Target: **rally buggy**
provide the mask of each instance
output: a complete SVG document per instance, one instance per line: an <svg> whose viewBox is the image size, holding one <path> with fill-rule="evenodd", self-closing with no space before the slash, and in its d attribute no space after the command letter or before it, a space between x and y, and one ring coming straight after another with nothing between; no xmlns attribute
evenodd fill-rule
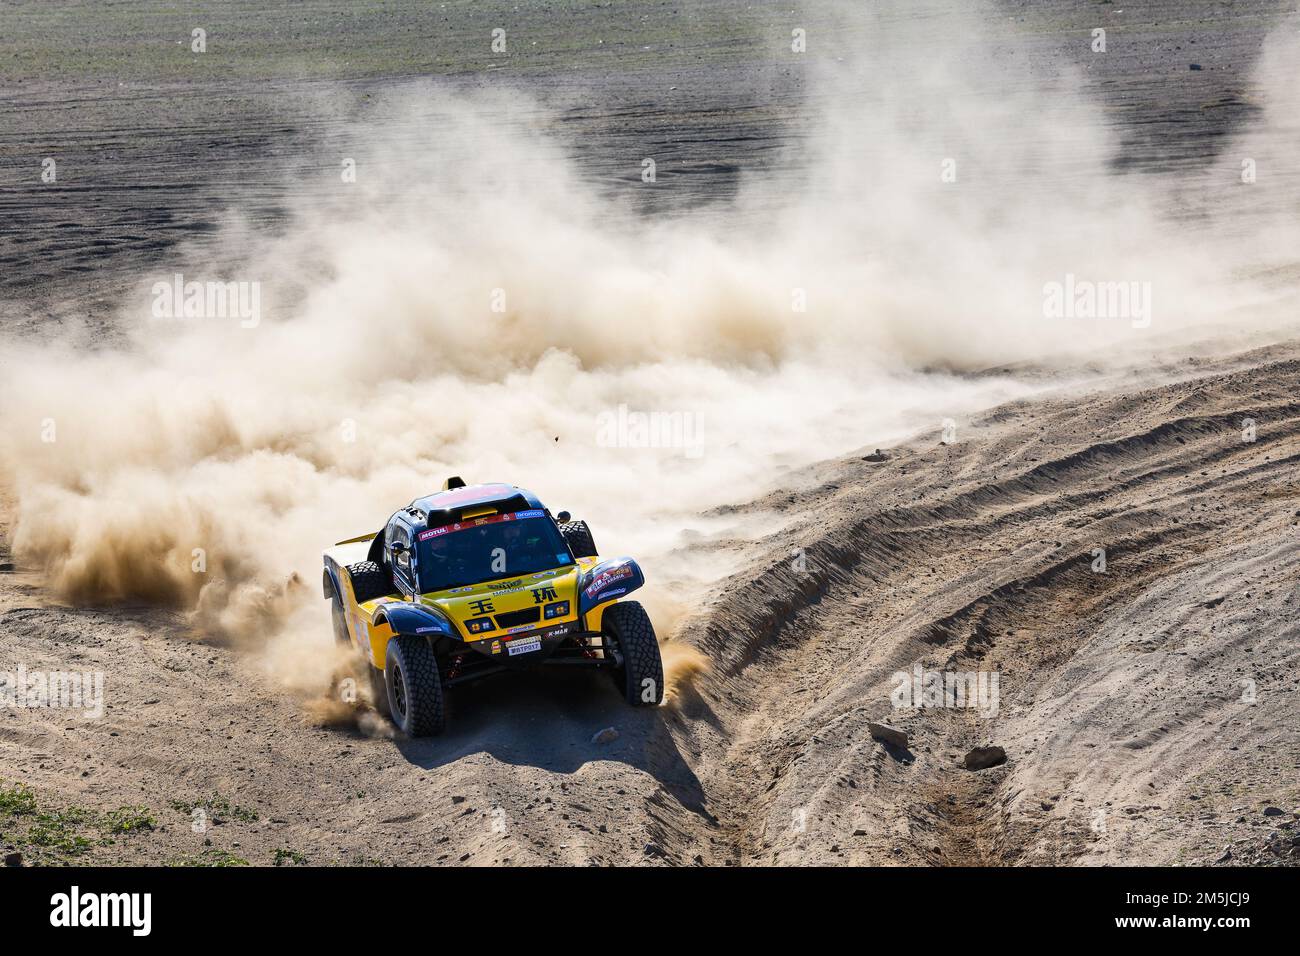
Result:
<svg viewBox="0 0 1300 956"><path fill-rule="evenodd" d="M358 650L368 666L375 705L409 736L435 735L445 728L445 688L515 668L544 664L608 669L630 705L658 705L663 700L663 671L659 647L648 615L639 603L622 599L645 582L639 565L629 557L601 559L585 521L572 521L566 511L553 516L530 491L504 484L467 485L458 478L449 478L440 492L416 500L390 517L384 531L341 542L324 553L323 595L331 601L335 639Z"/></svg>

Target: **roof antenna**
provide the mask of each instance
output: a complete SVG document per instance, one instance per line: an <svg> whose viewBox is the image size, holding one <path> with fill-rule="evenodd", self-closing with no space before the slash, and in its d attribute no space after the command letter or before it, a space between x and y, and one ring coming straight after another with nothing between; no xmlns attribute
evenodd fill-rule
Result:
<svg viewBox="0 0 1300 956"><path fill-rule="evenodd" d="M444 481L442 489L443 491L447 491L467 486L463 479L458 476L451 476Z"/></svg>

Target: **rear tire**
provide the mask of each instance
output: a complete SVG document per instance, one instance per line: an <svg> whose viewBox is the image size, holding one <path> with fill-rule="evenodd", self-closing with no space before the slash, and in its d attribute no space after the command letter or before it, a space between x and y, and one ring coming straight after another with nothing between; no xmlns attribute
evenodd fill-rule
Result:
<svg viewBox="0 0 1300 956"><path fill-rule="evenodd" d="M411 635L399 635L388 641L384 676L390 717L400 730L411 737L425 737L441 733L446 725L443 692L438 665L430 645L424 639Z"/></svg>
<svg viewBox="0 0 1300 956"><path fill-rule="evenodd" d="M603 614L601 630L613 640L623 659L623 665L612 672L616 684L623 692L627 703L632 706L656 706L663 702L664 690L663 668L660 650L652 624L645 610L638 602L626 601L608 607Z"/></svg>
<svg viewBox="0 0 1300 956"><path fill-rule="evenodd" d="M596 557L598 554L591 531L585 521L577 520L578 521L561 522L558 526L565 541L575 558Z"/></svg>
<svg viewBox="0 0 1300 956"><path fill-rule="evenodd" d="M342 600L336 592L331 595L331 619L336 643L345 647L351 646L351 641L344 613Z"/></svg>
<svg viewBox="0 0 1300 956"><path fill-rule="evenodd" d="M355 601L359 604L396 593L395 588L390 574L376 562L366 561L348 566L347 570L351 580Z"/></svg>
<svg viewBox="0 0 1300 956"><path fill-rule="evenodd" d="M364 669L369 679L370 698L376 712L386 717L389 715L387 695L383 671L373 667L359 649L355 649L347 627L342 600L336 591L331 594L331 616L336 642L341 646L354 650L356 666Z"/></svg>
<svg viewBox="0 0 1300 956"><path fill-rule="evenodd" d="M383 717L391 718L385 672L363 660L363 665L368 673L369 677L371 697L375 711Z"/></svg>

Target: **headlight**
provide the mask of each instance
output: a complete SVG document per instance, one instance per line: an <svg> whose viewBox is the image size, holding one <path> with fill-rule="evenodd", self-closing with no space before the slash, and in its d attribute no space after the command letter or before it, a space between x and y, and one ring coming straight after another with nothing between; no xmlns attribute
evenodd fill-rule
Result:
<svg viewBox="0 0 1300 956"><path fill-rule="evenodd" d="M561 602L553 603L546 606L544 612L544 617L548 619L565 616L569 615L570 604L567 600Z"/></svg>
<svg viewBox="0 0 1300 956"><path fill-rule="evenodd" d="M489 631L494 629L494 625L490 618L469 620L466 624L467 630L472 633L479 633Z"/></svg>

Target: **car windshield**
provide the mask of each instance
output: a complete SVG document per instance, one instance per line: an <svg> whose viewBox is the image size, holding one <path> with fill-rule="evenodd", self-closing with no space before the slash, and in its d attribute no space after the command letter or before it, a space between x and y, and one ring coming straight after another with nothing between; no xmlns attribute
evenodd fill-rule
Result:
<svg viewBox="0 0 1300 956"><path fill-rule="evenodd" d="M468 520L418 533L416 566L421 593L427 593L551 569L572 562L570 553L556 526L540 509Z"/></svg>

